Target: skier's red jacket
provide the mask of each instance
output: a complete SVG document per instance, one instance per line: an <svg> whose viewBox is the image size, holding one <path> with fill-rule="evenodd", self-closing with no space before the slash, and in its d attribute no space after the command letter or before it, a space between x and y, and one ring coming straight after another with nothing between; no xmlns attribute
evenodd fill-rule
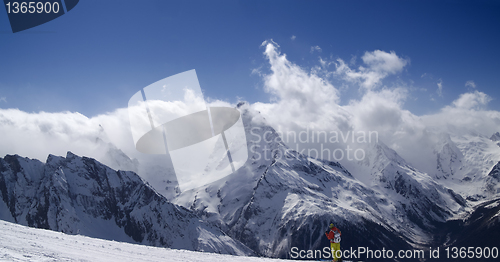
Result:
<svg viewBox="0 0 500 262"><path fill-rule="evenodd" d="M328 231L325 233L328 239L331 241L333 240L335 236L335 232L339 232L337 233L341 235L341 231L338 228L334 227L329 230L331 231Z"/></svg>

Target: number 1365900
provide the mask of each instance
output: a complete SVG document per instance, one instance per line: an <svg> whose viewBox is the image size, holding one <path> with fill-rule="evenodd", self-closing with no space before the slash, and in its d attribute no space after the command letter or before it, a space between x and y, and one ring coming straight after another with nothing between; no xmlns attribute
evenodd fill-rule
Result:
<svg viewBox="0 0 500 262"><path fill-rule="evenodd" d="M7 13L20 13L24 14L29 13L31 14L36 13L40 14L43 13L59 13L60 9L59 3L57 2L7 2L6 5L7 9Z"/></svg>

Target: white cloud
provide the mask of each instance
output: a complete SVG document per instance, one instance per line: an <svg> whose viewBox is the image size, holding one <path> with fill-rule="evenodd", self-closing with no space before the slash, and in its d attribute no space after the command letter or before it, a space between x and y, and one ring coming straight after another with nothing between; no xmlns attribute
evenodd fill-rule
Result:
<svg viewBox="0 0 500 262"><path fill-rule="evenodd" d="M401 71L407 64L408 60L403 59L397 56L393 50L389 53L380 50L376 50L372 52L366 52L362 58L363 62L368 65L371 70L378 72L382 72L390 74L394 74Z"/></svg>
<svg viewBox="0 0 500 262"><path fill-rule="evenodd" d="M400 58L393 52L387 53L382 51L366 52L362 59L364 66L353 70L341 60L335 61L336 72L327 76L334 77L341 83L356 81L368 87L360 99L342 103L339 90L323 75L299 66L287 59L286 55L280 52L278 44L266 40L262 45L264 49L264 54L269 64L269 72L259 69L257 74L263 78L264 90L271 95L271 101L253 103L251 107L259 111L273 127L283 132L290 131L300 132L306 129L318 131L341 131L345 134L349 131L378 131L380 140L395 150L404 158L423 170L428 166L435 166L434 159L430 159L433 153L432 149L435 145L436 133L443 132L464 133L471 132L488 136L500 130L500 112L487 110L487 105L493 99L486 94L478 91L462 94L457 99L437 113L423 116L417 116L404 109L404 103L410 97L407 89L401 87L391 88L375 88L387 75L399 73L408 64L408 60ZM55 113L28 113L15 109L0 109L0 155L15 154L44 160L48 154L64 155L68 150L80 155L90 156L112 165L103 155L109 148L109 143L114 144L131 158L135 158L145 165L161 161L165 162L165 156L156 157L139 153L135 148L131 133L128 110L124 108L90 118L78 113L67 112ZM329 62L323 60L322 70L327 70ZM309 144L304 146L318 149L319 144ZM220 101L213 101L213 104L232 106ZM342 145L336 144L324 145L334 148Z"/></svg>
<svg viewBox="0 0 500 262"><path fill-rule="evenodd" d="M492 99L485 93L474 91L475 92L461 94L458 98L449 105L444 107L440 112L430 115L422 116L422 119L428 128L442 132L460 135L467 134L478 134L489 137L494 133L500 131L500 112L488 110L487 105Z"/></svg>
<svg viewBox="0 0 500 262"><path fill-rule="evenodd" d="M9 154L19 154L25 156L39 159L44 161L48 154L66 155L67 150L86 155L95 155L101 142L101 129L98 123L78 113L65 112L59 113L48 113L44 112L36 113L28 113L15 109L2 109L0 112L0 128L2 135L0 142L0 151L2 155Z"/></svg>
<svg viewBox="0 0 500 262"><path fill-rule="evenodd" d="M437 83L438 88L436 92L437 93L439 97L443 97L443 93L442 92L443 90L442 79L439 79L439 81Z"/></svg>
<svg viewBox="0 0 500 262"><path fill-rule="evenodd" d="M270 103L257 102L251 106L261 112L264 116L275 128L284 132L292 131L298 133L307 129L318 132L325 131L339 131L344 133L356 131L376 131L384 137L386 141L391 140L395 133L405 129L407 119L412 119L411 113L401 108L408 95L405 88L382 89L378 91L368 89L360 100L352 101L346 106L340 106L339 92L326 78L314 73L318 70L307 71L288 60L285 54L280 53L277 43L270 41L265 43L266 49L264 53L269 62L271 73L264 75L264 89L273 96ZM370 69L360 72L345 72L354 74L359 73L365 74L374 73L386 74L400 71L407 62L401 60L395 61L384 58L394 56L388 52L388 56L379 52L368 53L363 57ZM319 149L319 144L309 143L302 146ZM320 58L321 68L326 69L329 63ZM322 145L334 150L339 144ZM288 141L290 146L294 149L295 143ZM348 67L343 61L339 60L342 66Z"/></svg>
<svg viewBox="0 0 500 262"><path fill-rule="evenodd" d="M269 60L271 73L263 75L264 83L264 90L272 95L272 103L254 103L254 107L265 114L269 121L277 126L283 125L288 126L292 123L298 127L305 128L311 124L316 125L328 125L332 120L329 115L324 112L335 112L339 99L338 90L330 83L326 80L313 73L309 73L287 59L285 54L281 54L278 45L271 41L267 41L262 44L265 48L264 56Z"/></svg>
<svg viewBox="0 0 500 262"><path fill-rule="evenodd" d="M388 133L386 132L394 133L399 127L403 120L401 107L407 97L407 89L397 88L392 90L386 89L377 92L369 91L358 101L352 101L344 108L352 114L351 120L354 128L357 130L363 130L367 131L372 130L376 130L381 133Z"/></svg>
<svg viewBox="0 0 500 262"><path fill-rule="evenodd" d="M263 76L265 90L273 96L271 102L252 104L253 108L261 112L271 125L284 133L290 131L298 133L307 129L319 132L341 131L344 135L348 132L369 131L377 131L380 140L396 151L418 169L430 172L435 165L434 148L442 133L462 134L471 133L489 136L500 129L500 112L485 110L491 98L482 92L475 92L463 94L452 103L435 114L417 116L403 108L405 101L410 98L408 89L403 87L373 89L387 75L399 72L407 65L408 60L399 58L394 53L366 52L363 60L366 64L355 71L340 59L335 62L336 70L333 74L327 72L328 66L332 63L320 58L319 64L310 71L295 64L287 59L286 55L281 53L277 44L270 41L265 43L266 49L265 54L272 72ZM342 85L342 81L358 81L368 87L359 100L352 100L346 105L342 105L338 90L328 80L325 76L332 77ZM301 143L301 148L309 148L319 150L321 145L316 143ZM323 144L324 148L345 148L346 144ZM443 84L441 79L437 88L442 92ZM288 142L289 146L295 149L296 143ZM340 162L349 167L350 161ZM351 148L364 145L350 144Z"/></svg>
<svg viewBox="0 0 500 262"><path fill-rule="evenodd" d="M470 80L465 83L465 87L476 88L476 85L474 81Z"/></svg>
<svg viewBox="0 0 500 262"><path fill-rule="evenodd" d="M296 39L296 36L294 35L292 35L291 38L292 41Z"/></svg>
<svg viewBox="0 0 500 262"><path fill-rule="evenodd" d="M6 97L0 97L0 102L7 102L7 101Z"/></svg>
<svg viewBox="0 0 500 262"><path fill-rule="evenodd" d="M311 46L310 51L310 53L314 53L316 51L321 53L322 51L322 49L318 46Z"/></svg>
<svg viewBox="0 0 500 262"><path fill-rule="evenodd" d="M453 106L456 108L465 109L469 110L472 109L482 109L492 100L491 97L486 94L482 92L476 91L472 92L474 93L467 93L461 94L459 98L453 102Z"/></svg>
<svg viewBox="0 0 500 262"><path fill-rule="evenodd" d="M425 126L421 118L402 108L408 96L408 90L403 87L375 89L367 89L361 99L350 101L346 106L341 106L339 92L326 78L316 74L317 70L307 71L287 59L286 55L281 53L277 44L271 41L267 41L262 45L266 47L264 53L269 62L271 73L262 75L264 80L264 89L273 96L270 103L256 103L252 106L261 112L275 127L285 129L298 131L307 128L315 128L319 130L350 130L377 131L387 144L396 145L400 144L397 140L405 134L422 134L427 127L446 125L449 116L441 118L443 111L438 114L441 121ZM341 59L337 60L335 73L328 75L347 81L358 78L362 78L367 86L373 86L386 75L401 72L409 61L396 56L395 52L388 53L377 50L372 52L366 52L362 59L367 67L357 70L352 70ZM475 108L480 109L484 108L490 99L487 95L477 92L469 94L464 94L453 103L453 108L461 108L467 110ZM327 70L329 63L320 57L321 70ZM438 81L438 91L442 92L442 80ZM337 74L340 70L344 74ZM370 74L374 74L371 81Z"/></svg>
<svg viewBox="0 0 500 262"><path fill-rule="evenodd" d="M336 64L336 69L335 73L343 78L344 80L357 83L361 86L369 90L374 88L380 84L382 79L386 78L388 76L402 71L405 66L409 63L409 60L398 57L394 51L388 53L380 50L376 50L372 52L366 52L361 58L365 66L359 66L358 69L352 69L341 59L337 59Z"/></svg>

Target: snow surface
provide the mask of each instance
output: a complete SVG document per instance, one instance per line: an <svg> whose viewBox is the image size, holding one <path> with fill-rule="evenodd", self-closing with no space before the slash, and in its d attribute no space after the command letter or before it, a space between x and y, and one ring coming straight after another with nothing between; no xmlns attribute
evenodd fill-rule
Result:
<svg viewBox="0 0 500 262"><path fill-rule="evenodd" d="M227 261L246 262L270 262L287 261L283 260L264 258L236 256L162 248L111 241L88 237L80 235L69 235L55 231L32 228L0 220L0 261L118 261L165 261L176 262L219 261L223 262Z"/></svg>

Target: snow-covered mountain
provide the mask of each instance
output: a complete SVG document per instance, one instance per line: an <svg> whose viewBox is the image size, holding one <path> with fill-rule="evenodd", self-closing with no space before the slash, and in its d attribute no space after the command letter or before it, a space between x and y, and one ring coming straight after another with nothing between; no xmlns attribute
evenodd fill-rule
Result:
<svg viewBox="0 0 500 262"><path fill-rule="evenodd" d="M452 189L463 197L472 202L487 200L495 197L499 192L491 189L496 186L497 182L492 181L489 174L494 166L500 161L500 148L495 140L495 134L490 138L476 134L447 135L441 134L440 139L436 145L435 156L436 169L431 176L439 183L447 187Z"/></svg>
<svg viewBox="0 0 500 262"><path fill-rule="evenodd" d="M333 221L343 232L342 246L346 248L362 246L377 248L387 247L396 248L424 247L433 241L433 233L450 219L470 208L464 197L453 189L442 184L440 180L414 168L395 152L381 142L367 145L365 159L350 166L348 170L339 163L313 159L288 148L281 140L277 132L269 126L261 116L244 104L239 104L248 138L249 160L243 168L223 179L202 187L181 193L174 202L194 211L207 220L215 222L233 237L242 242L262 256L289 258L291 246L306 249L318 249L328 244L324 234L327 225ZM458 149L448 137L445 142L437 146L442 170L447 172L456 168L455 163L447 158L461 159ZM269 158L263 157L266 152Z"/></svg>
<svg viewBox="0 0 500 262"><path fill-rule="evenodd" d="M292 247L304 250L318 250L328 245L324 232L331 221L342 230L342 247L346 249L363 246L372 249L389 248L393 250L423 248L464 242L463 235L452 233L456 230L471 232L498 228L494 204L500 196L500 151L495 135L490 138L476 134L429 133L432 139L424 162L405 159L381 141L364 145L365 158L361 161L333 162L311 158L288 147L276 132L258 112L253 111L248 104L240 103L237 108L241 113L246 134L249 159L244 166L229 176L204 186L182 192L178 190L174 175L169 169L132 160L118 149L109 150L107 162L133 170L146 168L149 174L156 172L166 174L149 181L156 190L132 172L115 171L89 158L80 158L70 153L65 157L48 156L46 164L16 156L7 156L0 160L0 188L4 202L0 201L0 219L75 234L160 246L236 254L255 253L262 256L288 258ZM498 240L493 240L495 246L500 244ZM480 236L467 233L476 239Z"/></svg>
<svg viewBox="0 0 500 262"><path fill-rule="evenodd" d="M435 152L434 150L436 161L436 178L439 179L443 178L446 179L458 173L464 164L464 156L448 134L440 134L439 140L435 147Z"/></svg>
<svg viewBox="0 0 500 262"><path fill-rule="evenodd" d="M499 142L500 140L500 132L497 132L491 136L490 139L491 140L494 142Z"/></svg>
<svg viewBox="0 0 500 262"><path fill-rule="evenodd" d="M70 234L78 234L105 239L156 246L239 255L249 255L254 254L246 246L228 236L217 227L203 221L190 211L169 202L136 174L128 171L116 171L90 158L80 157L68 152L67 157L49 156L45 164L37 160L8 155L0 159L0 219L38 228L49 229Z"/></svg>

